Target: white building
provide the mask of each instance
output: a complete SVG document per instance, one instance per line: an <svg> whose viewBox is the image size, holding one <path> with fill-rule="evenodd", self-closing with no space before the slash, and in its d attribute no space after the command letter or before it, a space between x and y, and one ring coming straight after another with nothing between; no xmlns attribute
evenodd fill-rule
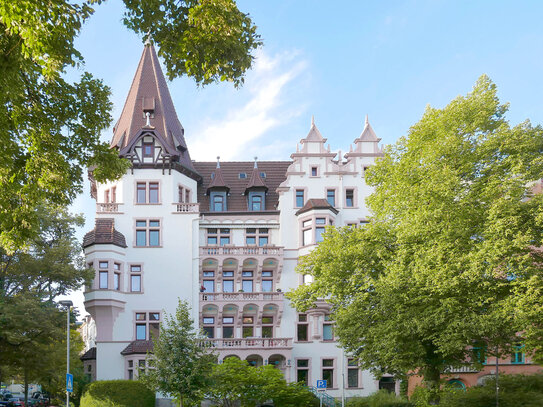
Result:
<svg viewBox="0 0 543 407"><path fill-rule="evenodd" d="M96 269L96 278L85 294L85 307L96 323L96 349L84 363L93 365L96 379L133 378L138 366L145 365L145 353L152 348L151 337L159 331L165 313L175 313L178 297L192 304L193 318L212 342L221 359L234 355L256 365L275 364L288 381L304 381L312 387L318 379L327 379L331 397L366 395L379 388L379 383L367 372L350 363L334 340L328 305L324 301L306 313L296 313L283 293L305 282L294 270L298 260L318 244L326 225L342 226L364 224L368 211L363 200L371 192L364 179L364 170L382 154L378 139L367 120L361 136L354 141L356 147L343 156L332 153L313 121L307 135L287 161L264 162L192 162L184 137L184 130L178 119L153 46L146 44L121 116L115 127L111 145L132 162L132 169L118 181L106 184L92 182L92 195L97 201L96 226L85 236L84 246L87 263Z"/></svg>

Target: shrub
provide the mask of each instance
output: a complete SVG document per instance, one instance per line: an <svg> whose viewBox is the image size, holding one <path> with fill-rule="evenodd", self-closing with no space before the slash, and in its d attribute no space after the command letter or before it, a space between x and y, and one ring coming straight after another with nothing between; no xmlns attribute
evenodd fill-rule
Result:
<svg viewBox="0 0 543 407"><path fill-rule="evenodd" d="M89 384L81 399L80 407L154 407L155 403L155 394L142 383L137 381L123 380L111 380L109 381L97 381Z"/></svg>
<svg viewBox="0 0 543 407"><path fill-rule="evenodd" d="M347 407L410 407L413 405L403 398L399 397L394 394L384 390L381 390L371 395L366 397L356 397L349 400L346 404Z"/></svg>
<svg viewBox="0 0 543 407"><path fill-rule="evenodd" d="M538 374L534 375L504 375L499 378L499 403L500 407L538 407L543 406L543 374ZM481 386L477 386L469 388L465 391L457 391L443 395L440 406L445 407L494 407L496 404L496 397L495 380L490 379Z"/></svg>

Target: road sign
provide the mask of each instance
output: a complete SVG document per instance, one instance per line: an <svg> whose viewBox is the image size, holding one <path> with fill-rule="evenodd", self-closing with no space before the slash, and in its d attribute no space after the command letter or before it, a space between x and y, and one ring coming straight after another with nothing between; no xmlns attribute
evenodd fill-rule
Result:
<svg viewBox="0 0 543 407"><path fill-rule="evenodd" d="M66 375L66 391L69 392L73 392L73 375L68 373Z"/></svg>
<svg viewBox="0 0 543 407"><path fill-rule="evenodd" d="M317 380L317 389L321 390L321 389L323 390L327 388L327 381L325 380Z"/></svg>

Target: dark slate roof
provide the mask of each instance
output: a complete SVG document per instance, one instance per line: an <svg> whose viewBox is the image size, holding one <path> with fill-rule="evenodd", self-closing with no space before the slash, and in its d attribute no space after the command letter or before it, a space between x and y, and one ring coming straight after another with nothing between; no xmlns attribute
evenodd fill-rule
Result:
<svg viewBox="0 0 543 407"><path fill-rule="evenodd" d="M114 128L114 134L110 146L119 148L121 155L126 154L126 150L141 134L143 129L152 130L163 145L166 152L178 158L180 164L184 167L193 170L192 162L189 155L184 137L184 130L178 118L156 53L152 44L148 43L145 46L122 112L120 117ZM153 116L150 120L151 128L146 126L146 117L144 112L153 110Z"/></svg>
<svg viewBox="0 0 543 407"><path fill-rule="evenodd" d="M121 355L141 354L145 354L149 352L153 352L153 340L137 340L131 342L126 348L121 351Z"/></svg>
<svg viewBox="0 0 543 407"><path fill-rule="evenodd" d="M245 191L250 181L249 177L253 175L254 161L238 162L220 162L221 173L225 186L230 187L227 203L228 212L247 212L248 209L247 198ZM278 196L276 189L286 178L286 172L292 161L258 161L258 173L262 172L266 174L264 181L268 189L265 202L265 211L273 211L277 210ZM206 193L212 181L211 176L216 170L216 162L194 162L193 165L197 172L201 174L203 178L203 182L199 184L197 194L201 212L206 213L209 211L209 197ZM240 173L246 174L248 178L239 178Z"/></svg>
<svg viewBox="0 0 543 407"><path fill-rule="evenodd" d="M93 347L91 348L81 356L80 355L80 360L95 360L96 358L96 347Z"/></svg>
<svg viewBox="0 0 543 407"><path fill-rule="evenodd" d="M330 210L336 214L338 213L338 209L337 211L326 199L308 199L304 206L296 212L296 216L309 211L317 209L326 209Z"/></svg>
<svg viewBox="0 0 543 407"><path fill-rule="evenodd" d="M83 248L96 244L113 244L125 248L127 247L125 236L114 228L114 219L110 218L100 218L95 220L95 228L84 236L83 243Z"/></svg>

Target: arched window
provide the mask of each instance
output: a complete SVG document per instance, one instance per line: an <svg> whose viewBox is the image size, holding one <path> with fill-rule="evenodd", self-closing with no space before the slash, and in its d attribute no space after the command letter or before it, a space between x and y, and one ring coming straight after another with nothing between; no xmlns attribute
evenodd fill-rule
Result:
<svg viewBox="0 0 543 407"><path fill-rule="evenodd" d="M450 379L447 383L450 387L451 388L457 390L461 390L465 391L466 390L466 386L465 385L462 381L455 379L451 380Z"/></svg>

